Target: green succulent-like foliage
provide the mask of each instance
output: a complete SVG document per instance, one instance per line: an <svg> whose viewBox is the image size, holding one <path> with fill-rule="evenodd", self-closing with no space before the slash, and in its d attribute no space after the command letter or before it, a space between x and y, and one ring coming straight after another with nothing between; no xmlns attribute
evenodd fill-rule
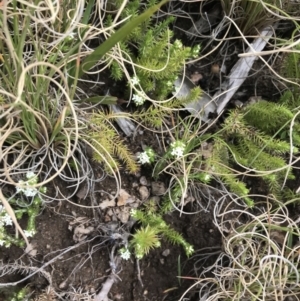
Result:
<svg viewBox="0 0 300 301"><path fill-rule="evenodd" d="M251 169L251 173L261 177L264 181L270 192L279 197L284 197L291 194L291 191L281 190L285 179L294 179L292 168L288 168L287 161L291 152L296 153L300 144L300 128L299 117L295 115L298 113L300 102L300 90L299 86L300 72L300 53L295 52L286 55L283 65L282 75L294 83L287 84L288 88L277 103L263 100L247 105L242 108L231 110L224 122L220 131L212 137L213 148L209 157L203 160L201 167L212 175L221 178L224 183L230 188L230 190L240 196L245 196L249 193L248 187L237 175L235 170L238 165L247 169ZM254 204L247 196L246 200L249 205ZM296 50L300 49L299 45Z"/></svg>
<svg viewBox="0 0 300 301"><path fill-rule="evenodd" d="M178 40L173 41L173 31L169 30L169 25L174 21L174 17L170 17L160 22L156 22L149 20L144 22L133 30L124 42L118 44L125 55L125 58L129 57L135 64L135 71L136 75L139 79L141 87L145 93L157 100L165 100L170 94L174 90L173 83L182 70L186 61L193 57L197 57L199 53L200 47L196 46L193 48L183 46L182 42ZM128 21L134 16L138 14L141 9L140 1L133 0L128 2L121 15L122 18L129 18ZM111 63L111 74L114 79L120 80L124 74L123 70L118 61L114 60ZM158 1L146 1L145 9L154 5ZM108 26L112 23L111 19L106 20ZM166 107L173 107L174 103L170 103ZM128 65L128 70L132 69L132 65Z"/></svg>
<svg viewBox="0 0 300 301"><path fill-rule="evenodd" d="M179 99L175 98L166 102L161 106L156 106L152 105L147 108L144 108L133 113L133 117L137 120L139 120L146 125L151 126L155 128L160 128L167 119L169 119L171 114L177 119L180 118L178 111L172 111L172 109L177 109L182 107L187 104L192 102L198 100L201 94L201 90L199 87L195 87L195 88L191 90L189 95L184 98Z"/></svg>
<svg viewBox="0 0 300 301"><path fill-rule="evenodd" d="M158 230L155 228L148 225L146 227L142 227L138 230L135 233L132 240L131 239L131 243L134 247L136 257L140 259L142 258L149 253L150 249L156 248L160 246L160 243L158 235Z"/></svg>
<svg viewBox="0 0 300 301"><path fill-rule="evenodd" d="M291 52L286 54L284 59L282 65L281 75L290 81L286 83L288 87L286 94L281 98L281 102L288 106L290 109L294 109L300 105L300 52L299 54L300 48L299 44L294 47L295 52ZM292 41L288 41L288 45L295 41L294 39L290 40Z"/></svg>
<svg viewBox="0 0 300 301"><path fill-rule="evenodd" d="M142 228L135 233L131 242L135 250L136 255L141 258L152 248L161 246L158 239L158 235L164 238L171 243L174 244L182 245L188 257L193 253L193 247L185 241L181 234L176 231L169 226L164 220L162 216L163 212L158 210L154 201L150 200L143 210L134 210L134 213L132 215L135 219L141 223Z"/></svg>
<svg viewBox="0 0 300 301"><path fill-rule="evenodd" d="M251 170L253 174L258 170L260 175L267 185L270 192L279 196L282 184L286 176L290 179L294 178L292 171L287 169L286 155L290 152L291 147L289 141L283 138L283 133L288 130L291 121L294 115L285 105L264 101L260 101L241 109L236 109L231 111L225 121L221 130L214 140L214 146L211 155L205 162L207 170L214 174L219 175L223 182L229 186L231 190L240 196L245 196L250 192L245 183L238 179L233 171L236 164ZM299 139L297 134L295 134L295 141ZM292 151L298 151L295 146ZM299 123L294 126L298 129ZM248 204L252 204L248 198Z"/></svg>
<svg viewBox="0 0 300 301"><path fill-rule="evenodd" d="M100 163L104 163L105 169L109 172L111 172L108 167L110 167L114 170L118 170L121 166L122 161L125 165L127 170L133 173L137 172L139 168L134 157L127 147L123 142L119 134L113 126L109 119L117 118L113 114L105 113L100 111L92 115L91 120L91 125L87 132L87 138L91 143L96 150L93 154L93 159Z"/></svg>

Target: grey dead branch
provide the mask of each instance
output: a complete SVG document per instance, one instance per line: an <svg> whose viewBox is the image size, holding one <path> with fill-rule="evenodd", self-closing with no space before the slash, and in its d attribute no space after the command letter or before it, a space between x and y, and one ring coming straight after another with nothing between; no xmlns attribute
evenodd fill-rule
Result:
<svg viewBox="0 0 300 301"><path fill-rule="evenodd" d="M204 92L203 91L202 95L198 101L195 101L188 104L184 107L194 116L197 117L203 121L208 123L209 118L209 114L215 112L216 108L216 105L209 95ZM180 76L175 80L174 84L176 92L174 92L174 94L178 99L183 98L189 97L191 90L196 87L195 86L193 82L187 77Z"/></svg>
<svg viewBox="0 0 300 301"><path fill-rule="evenodd" d="M251 56L240 58L236 64L233 67L227 79L222 83L218 92L212 97L205 93L203 93L199 100L188 104L185 107L193 116L198 117L202 122L210 122L209 114L214 113L221 114L227 104L246 79L257 57L254 53L262 51L273 34L273 29L269 26L262 30L259 37L255 39L245 53L254 54ZM177 92L173 92L178 99L187 97L195 86L193 82L187 77L180 76L174 83Z"/></svg>
<svg viewBox="0 0 300 301"><path fill-rule="evenodd" d="M125 115L124 114L120 107L116 105L111 105L111 107L112 111L116 114L119 114L120 116L121 117L116 118L116 121L119 126L127 137L130 137L135 132L136 128L136 127L132 121L127 118L121 116L121 115Z"/></svg>
<svg viewBox="0 0 300 301"><path fill-rule="evenodd" d="M274 32L270 25L262 30L259 37L254 40L254 41L246 51L249 54L253 53L253 56L246 57L244 58L240 58L237 63L233 66L227 80L222 84L223 89L220 89L213 97L217 104L217 114L221 114L221 113L227 104L235 93L243 83L247 77L249 72L257 58L254 52L259 52L263 50L269 40L272 36Z"/></svg>
<svg viewBox="0 0 300 301"><path fill-rule="evenodd" d="M108 298L108 294L110 291L112 286L117 280L116 276L113 274L111 274L104 283L100 292L95 296L94 301L110 301L112 300Z"/></svg>

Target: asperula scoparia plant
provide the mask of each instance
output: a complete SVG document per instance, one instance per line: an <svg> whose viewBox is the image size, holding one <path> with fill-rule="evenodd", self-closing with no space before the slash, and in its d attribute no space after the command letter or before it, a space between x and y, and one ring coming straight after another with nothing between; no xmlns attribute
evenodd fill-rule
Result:
<svg viewBox="0 0 300 301"><path fill-rule="evenodd" d="M188 59L198 58L201 46L198 44L192 47L186 46L178 39L174 39L174 32L170 29L170 25L175 22L175 18L171 16L160 22L150 19L144 22L135 28L124 41L118 44L126 60L120 64L120 60L111 60L110 66L111 72L111 76L116 80L120 80L125 76L124 67L125 62L126 68L126 73L132 69L132 77L128 78L128 86L131 91L131 101L137 106L141 106L150 97L156 101L165 101L174 89L173 83L182 71ZM140 1L130 0L122 11L121 18L128 22L134 16L140 13L153 5L153 1L145 1L142 6ZM106 24L109 28L113 23L112 18L107 18ZM122 1L116 1L117 7L122 5Z"/></svg>
<svg viewBox="0 0 300 301"><path fill-rule="evenodd" d="M20 180L16 189L16 194L20 198L14 197L8 200L13 209L16 217L19 221L25 214L28 217L26 229L22 230L27 237L33 237L36 233L36 229L35 222L36 218L40 211L43 202L41 194L46 193L46 187L35 188L34 185L38 183L38 176L32 172L28 172L26 175L26 179ZM21 238L17 238L13 236L8 233L8 227L14 226L11 218L3 206L0 206L0 246L10 247L13 244L23 248L24 242Z"/></svg>
<svg viewBox="0 0 300 301"><path fill-rule="evenodd" d="M163 219L162 214L156 208L154 201L150 200L148 204L142 209L131 209L131 216L139 222L141 223L141 228L136 231L132 238L127 245L119 250L121 258L128 260L132 254L132 252L137 259L141 259L148 254L151 249L157 248L161 247L162 239L164 239L174 244L180 245L184 248L185 252L188 257L194 253L194 249L192 245L187 242L182 236L182 235L170 227Z"/></svg>

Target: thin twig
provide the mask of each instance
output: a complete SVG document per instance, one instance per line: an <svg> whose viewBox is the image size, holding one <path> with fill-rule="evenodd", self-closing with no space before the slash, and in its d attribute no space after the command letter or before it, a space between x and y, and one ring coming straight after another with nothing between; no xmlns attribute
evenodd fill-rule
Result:
<svg viewBox="0 0 300 301"><path fill-rule="evenodd" d="M138 277L138 279L142 287L144 287L141 277L140 269L139 260L138 258L136 261L137 265Z"/></svg>

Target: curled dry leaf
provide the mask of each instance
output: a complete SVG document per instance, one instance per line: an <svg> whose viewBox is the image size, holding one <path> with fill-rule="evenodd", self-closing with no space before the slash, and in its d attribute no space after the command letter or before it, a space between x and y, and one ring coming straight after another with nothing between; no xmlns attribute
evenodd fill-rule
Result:
<svg viewBox="0 0 300 301"><path fill-rule="evenodd" d="M120 192L118 197L117 206L122 206L126 205L127 201L131 196L130 194L123 189L120 189Z"/></svg>
<svg viewBox="0 0 300 301"><path fill-rule="evenodd" d="M84 240L88 235L89 234L94 231L94 227L90 226L88 227L84 227L84 225L78 225L74 230L73 240L76 242L80 242Z"/></svg>
<svg viewBox="0 0 300 301"><path fill-rule="evenodd" d="M115 200L111 200L105 199L107 200L102 201L100 205L98 206L103 210L109 207L115 207Z"/></svg>

